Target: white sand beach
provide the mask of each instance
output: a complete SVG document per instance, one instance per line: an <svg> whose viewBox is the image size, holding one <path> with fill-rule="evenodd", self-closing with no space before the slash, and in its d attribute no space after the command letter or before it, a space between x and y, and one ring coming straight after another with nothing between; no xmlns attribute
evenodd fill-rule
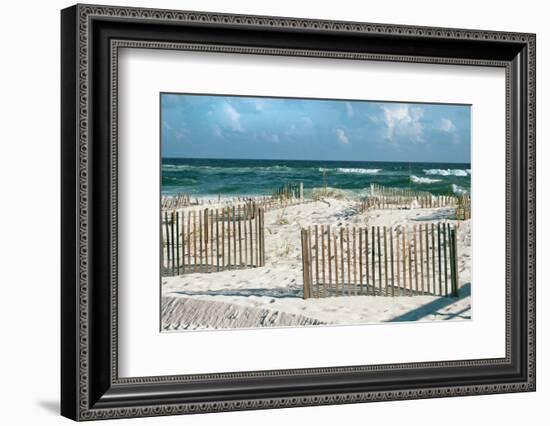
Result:
<svg viewBox="0 0 550 426"><path fill-rule="evenodd" d="M162 277L162 330L167 331L202 329L275 327L292 326L314 326L324 324L359 324L393 321L466 320L471 319L471 253L470 220L454 221L454 208L441 208L368 210L362 213L356 211L356 201L350 198L327 198L320 200L265 212L265 267L206 273L193 273L170 277ZM300 228L315 224L337 226L384 226L429 224L446 220L458 225L458 298L424 295L386 297L382 296L359 295L303 299L303 285L301 253Z"/></svg>

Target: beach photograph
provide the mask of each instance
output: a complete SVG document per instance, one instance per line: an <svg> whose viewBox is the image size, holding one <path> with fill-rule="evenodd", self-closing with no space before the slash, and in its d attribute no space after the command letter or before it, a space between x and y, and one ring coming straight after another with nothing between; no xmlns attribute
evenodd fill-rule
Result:
<svg viewBox="0 0 550 426"><path fill-rule="evenodd" d="M467 321L472 319L471 244L471 105L200 94L160 93L160 150L161 196L159 201L160 267L160 328L161 332L380 324L395 322Z"/></svg>

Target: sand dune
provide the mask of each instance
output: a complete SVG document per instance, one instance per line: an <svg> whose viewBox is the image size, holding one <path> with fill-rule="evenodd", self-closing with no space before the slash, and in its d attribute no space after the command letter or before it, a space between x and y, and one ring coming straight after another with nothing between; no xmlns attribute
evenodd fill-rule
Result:
<svg viewBox="0 0 550 426"><path fill-rule="evenodd" d="M471 318L470 282L471 276L470 221L461 221L458 234L459 298L432 296L398 296L394 297L368 296L345 296L303 300L300 229L313 224L337 226L384 226L426 224L452 218L454 212L451 208L398 210L370 210L364 213L357 212L353 199L328 198L323 200L269 211L265 214L265 267L240 270L229 270L208 274L198 273L162 278L162 330L181 330L210 328L275 327L305 325L309 326L327 324L359 324L392 321L462 320Z"/></svg>

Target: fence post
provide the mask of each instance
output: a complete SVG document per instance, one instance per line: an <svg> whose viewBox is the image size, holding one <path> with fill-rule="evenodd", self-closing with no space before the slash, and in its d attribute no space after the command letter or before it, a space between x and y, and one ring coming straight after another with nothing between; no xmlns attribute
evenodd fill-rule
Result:
<svg viewBox="0 0 550 426"><path fill-rule="evenodd" d="M449 295L448 278L448 272L447 251L447 224L443 223L443 234L444 254L444 258L445 280L445 295L447 296ZM449 243L450 245L450 240Z"/></svg>
<svg viewBox="0 0 550 426"><path fill-rule="evenodd" d="M317 297L319 297L319 291L320 293L319 284L319 249L318 245L319 241L318 234L318 226L316 223L315 228L315 283L316 287Z"/></svg>
<svg viewBox="0 0 550 426"><path fill-rule="evenodd" d="M371 228L371 260L372 282L372 291L373 295L376 295L376 271L375 250L375 228L373 225Z"/></svg>
<svg viewBox="0 0 550 426"><path fill-rule="evenodd" d="M175 217L176 221L175 232L176 253L176 260L177 258L176 267L177 273L179 276L180 272L180 257L179 236L179 212L175 210Z"/></svg>
<svg viewBox="0 0 550 426"><path fill-rule="evenodd" d="M165 240L166 246L166 253L167 251L166 260L167 258L166 268L168 271L170 264L170 257L169 236L169 229L168 218L168 214L165 210L164 215L165 234L166 236Z"/></svg>
<svg viewBox="0 0 550 426"><path fill-rule="evenodd" d="M334 234L333 240L334 248L334 261L335 281L335 294L337 297L339 289L338 270L338 253L337 246L338 248L337 241L337 233L335 229Z"/></svg>
<svg viewBox="0 0 550 426"><path fill-rule="evenodd" d="M239 257L239 267L243 268L241 267L243 266L242 262L242 241L241 243L242 237L241 231L242 229L242 216L241 207L243 207L239 204L237 209L238 221L238 237Z"/></svg>
<svg viewBox="0 0 550 426"><path fill-rule="evenodd" d="M232 206L232 216L233 236L233 266L236 267L237 265L237 237L236 222L237 218L235 217L236 213L235 206Z"/></svg>
<svg viewBox="0 0 550 426"><path fill-rule="evenodd" d="M231 209L229 206L226 208L227 216L227 266L229 270L231 267L231 225L232 221L231 216Z"/></svg>
<svg viewBox="0 0 550 426"><path fill-rule="evenodd" d="M250 266L253 266L254 262L253 241L252 221L253 209L252 204L249 204L248 207L249 212L248 216L249 228L249 239L250 247L249 245L250 251Z"/></svg>
<svg viewBox="0 0 550 426"><path fill-rule="evenodd" d="M403 279L403 291L404 295L406 293L407 285L406 262L406 242L407 238L406 233L406 227L402 226L401 228L402 234L402 259L403 265L402 263Z"/></svg>
<svg viewBox="0 0 550 426"><path fill-rule="evenodd" d="M203 215L200 214L200 211L199 213L199 271L200 273L203 269L203 264L202 266L203 260L203 256L202 258L203 252Z"/></svg>
<svg viewBox="0 0 550 426"><path fill-rule="evenodd" d="M219 212L217 208L216 209L215 215L216 229L216 269L219 273L220 269L220 259L219 240L219 235L220 237L219 228Z"/></svg>
<svg viewBox="0 0 550 426"><path fill-rule="evenodd" d="M423 245L423 240L422 225L419 225L419 235L420 267L420 274L421 292L422 294L426 294L425 290L424 279L424 266Z"/></svg>
<svg viewBox="0 0 550 426"><path fill-rule="evenodd" d="M354 291L356 296L357 294L357 253L356 248L357 250L356 243L356 227L353 227L353 271Z"/></svg>
<svg viewBox="0 0 550 426"><path fill-rule="evenodd" d="M160 262L161 276L164 276L164 248L164 239L165 241L163 229L162 215L161 214L160 233Z"/></svg>
<svg viewBox="0 0 550 426"><path fill-rule="evenodd" d="M340 231L340 249L341 269L341 278L342 290L342 294L344 294L345 288L345 274L344 253L344 244L343 246L344 240L344 234L343 232L344 230L341 226Z"/></svg>
<svg viewBox="0 0 550 426"><path fill-rule="evenodd" d="M391 292L392 298L395 294L394 293L395 288L394 277L394 264L393 233L393 229L390 225L389 233L390 243L390 257L391 277L391 283L392 289L391 287Z"/></svg>
<svg viewBox="0 0 550 426"><path fill-rule="evenodd" d="M377 242L378 258L378 262L379 282L379 295L382 295L382 271L381 250L381 241L380 226L377 226Z"/></svg>
<svg viewBox="0 0 550 426"><path fill-rule="evenodd" d="M213 271L214 265L214 214L212 210L210 210L210 239L210 258L211 260L210 267Z"/></svg>
<svg viewBox="0 0 550 426"><path fill-rule="evenodd" d="M438 269L439 275L439 295L443 295L442 288L442 281L441 270L442 266L441 255L441 231L440 233L441 228L440 223L437 224L438 242L438 265L439 271Z"/></svg>
<svg viewBox="0 0 550 426"><path fill-rule="evenodd" d="M368 232L368 228L366 225L365 230L365 277L366 293L368 296L369 292L369 243Z"/></svg>
<svg viewBox="0 0 550 426"><path fill-rule="evenodd" d="M205 272L209 273L209 263L208 254L209 232L209 210L210 209L206 208L203 213L204 215L204 235L205 257Z"/></svg>
<svg viewBox="0 0 550 426"><path fill-rule="evenodd" d="M399 290L399 295L401 295L401 289L400 270L400 244L399 233L397 232L398 228L397 226L396 229L396 278L397 286Z"/></svg>
<svg viewBox="0 0 550 426"><path fill-rule="evenodd" d="M322 255L322 276L323 288L325 296L326 296L326 285L325 266L325 248L324 233L325 233L324 229L324 225L321 225L321 235Z"/></svg>
<svg viewBox="0 0 550 426"><path fill-rule="evenodd" d="M347 292L349 294L351 294L351 263L350 258L351 260L350 249L350 238L349 227L346 227L346 243L347 271L347 281L348 279Z"/></svg>
<svg viewBox="0 0 550 426"><path fill-rule="evenodd" d="M185 211L182 211L181 214L181 253L182 269L182 273L186 274L185 273Z"/></svg>
<svg viewBox="0 0 550 426"><path fill-rule="evenodd" d="M458 258L457 245L457 240L456 229L450 229L450 234L452 249L451 269L452 275L453 292L452 297L458 297L458 273L457 262Z"/></svg>
<svg viewBox="0 0 550 426"><path fill-rule="evenodd" d="M327 228L327 242L328 272L329 290L329 294L332 289L332 271L331 250L331 238L330 225L328 225Z"/></svg>
<svg viewBox="0 0 550 426"><path fill-rule="evenodd" d="M425 238L426 256L426 266L427 286L427 292L429 295L430 291L430 275L429 248L429 237L428 226L426 223L424 227L425 234Z"/></svg>
<svg viewBox="0 0 550 426"><path fill-rule="evenodd" d="M359 272L360 292L362 295L363 291L363 272L362 251L362 230L363 229L359 228L358 237L359 238L358 242L359 254L358 252L359 262Z"/></svg>
<svg viewBox="0 0 550 426"><path fill-rule="evenodd" d="M176 265L175 258L175 251L174 230L174 226L175 218L174 220L175 215L173 210L171 213L170 234L171 246L172 266L172 274L175 275L175 263Z"/></svg>
<svg viewBox="0 0 550 426"><path fill-rule="evenodd" d="M263 208L261 210L261 227L262 247L262 266L265 266L265 212Z"/></svg>
<svg viewBox="0 0 550 426"><path fill-rule="evenodd" d="M387 262L388 258L387 243L387 235L386 226L384 226L383 229L384 250L384 267L385 287L385 294L388 295L388 267Z"/></svg>
<svg viewBox="0 0 550 426"><path fill-rule="evenodd" d="M303 281L303 298L307 299L311 297L309 282L309 275L308 254L307 239L308 237L306 229L302 229L301 232L302 257Z"/></svg>
<svg viewBox="0 0 550 426"><path fill-rule="evenodd" d="M412 296L413 292L413 285L412 264L412 243L413 243L412 239L409 235L408 238L408 248L407 246L408 252L408 257L409 277L409 296ZM407 229L406 227L406 231L407 233Z"/></svg>
<svg viewBox="0 0 550 426"><path fill-rule="evenodd" d="M255 227L257 235L256 238L257 249L256 254L256 265L257 267L261 266L262 262L262 249L261 226L261 212L260 207L256 207L255 211L255 215L256 221Z"/></svg>
<svg viewBox="0 0 550 426"><path fill-rule="evenodd" d="M308 257L309 271L308 269L309 281L309 286L310 296L315 297L313 293L313 273L312 252L312 247L311 242L312 236L311 229L312 228L308 227L307 237ZM318 293L317 296L318 298Z"/></svg>
<svg viewBox="0 0 550 426"><path fill-rule="evenodd" d="M414 252L414 260L415 280L415 291L417 295L419 291L418 274L418 256L417 235L417 230L416 225L413 225L413 232Z"/></svg>

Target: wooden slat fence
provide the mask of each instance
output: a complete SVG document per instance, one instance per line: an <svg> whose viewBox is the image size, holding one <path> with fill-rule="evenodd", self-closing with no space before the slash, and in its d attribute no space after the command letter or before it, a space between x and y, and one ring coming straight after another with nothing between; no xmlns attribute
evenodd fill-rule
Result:
<svg viewBox="0 0 550 426"><path fill-rule="evenodd" d="M457 229L448 222L434 223L392 227L379 226L367 228L357 227L336 227L317 225L301 230L303 278L304 285L303 289L304 299L336 296L359 295L384 296L395 296L432 295L456 297L458 292L457 245Z"/></svg>
<svg viewBox="0 0 550 426"><path fill-rule="evenodd" d="M263 205L264 203L268 203L273 200L271 196L261 196L247 197L237 196L239 197L224 198L219 200L218 204L222 204L222 205L231 207L235 204L248 203L246 204L255 203L259 206Z"/></svg>
<svg viewBox="0 0 550 426"><path fill-rule="evenodd" d="M457 198L456 215L456 220L467 220L471 218L471 197L468 195L462 195Z"/></svg>
<svg viewBox="0 0 550 426"><path fill-rule="evenodd" d="M205 198L201 199L197 198L192 199L187 193L180 193L173 195L164 195L161 199L161 209L170 211L171 210L179 209L194 206L209 206L213 204L220 206L232 206L236 204L254 202L259 205L273 201L272 196L265 196L245 197L239 196L222 198L220 194L217 199L213 198Z"/></svg>
<svg viewBox="0 0 550 426"><path fill-rule="evenodd" d="M190 211L166 211L162 213L161 232L161 263L163 276L176 275L191 273L206 273L217 272L229 269L237 269L257 267L265 265L264 210L260 207L255 207L251 204L243 204L238 206Z"/></svg>
<svg viewBox="0 0 550 426"><path fill-rule="evenodd" d="M288 183L283 185L276 189L273 193L273 198L282 199L303 199L303 183L301 182L299 183Z"/></svg>
<svg viewBox="0 0 550 426"><path fill-rule="evenodd" d="M415 191L407 189L390 187L386 187L375 183L370 183L370 196L377 196L404 197L415 198L428 197L432 195L430 192L424 191Z"/></svg>
<svg viewBox="0 0 550 426"><path fill-rule="evenodd" d="M177 209L188 206L192 205L192 203L189 194L185 193L178 193L178 194L162 196L161 201L161 206L162 210L168 210Z"/></svg>
<svg viewBox="0 0 550 426"><path fill-rule="evenodd" d="M358 203L357 208L358 211L363 212L370 209L405 209L426 208L455 207L457 206L458 198L454 196L437 196L433 195L423 196L415 196L390 195L386 196L371 196L364 199Z"/></svg>
<svg viewBox="0 0 550 426"><path fill-rule="evenodd" d="M196 206L208 206L215 205L219 207L231 207L235 205L244 203L249 204L254 204L258 207L262 207L265 211L278 209L313 201L302 198L279 198L271 196L243 197L237 197L213 199L196 199L185 198L183 194L175 196L163 196L161 202L161 209L168 212L184 208Z"/></svg>

